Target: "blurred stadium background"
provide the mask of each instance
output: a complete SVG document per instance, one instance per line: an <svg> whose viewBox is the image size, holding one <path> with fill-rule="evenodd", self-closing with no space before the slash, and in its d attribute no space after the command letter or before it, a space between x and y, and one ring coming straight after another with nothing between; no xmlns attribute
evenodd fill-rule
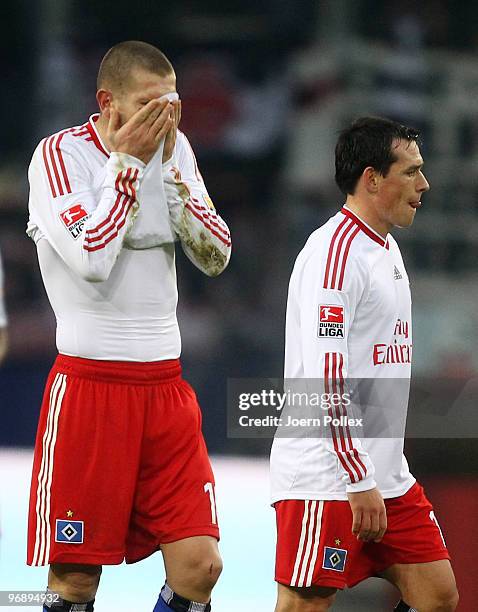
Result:
<svg viewBox="0 0 478 612"><path fill-rule="evenodd" d="M333 182L333 149L338 129L359 114L381 114L421 128L426 175L432 185L411 231L396 232L411 279L414 302L414 373L434 378L470 381L478 372L478 288L476 268L478 255L478 4L472 0L375 1L369 0L179 0L167 3L94 0L4 0L0 7L2 27L0 63L3 80L0 111L3 118L0 145L0 243L5 269L11 351L0 372L0 522L0 589L44 589L47 571L24 567L26 508L31 455L44 380L55 355L54 320L41 282L34 246L25 235L28 189L26 171L33 148L41 137L64 127L81 123L95 110L95 78L100 58L110 46L123 39L142 39L161 47L175 64L183 107L182 128L193 144L212 199L232 230L233 256L228 270L218 279L205 278L178 254L179 308L185 374L197 390L203 408L205 435L218 472L225 570L215 596L217 612L273 610L275 591L273 580L274 515L267 505L267 441L231 440L225 435L226 378L280 376L282 368L284 311L288 278L296 255L309 233L331 215L343 201ZM478 445L475 439L408 440L408 460L434 503L452 555L461 593L460 612L477 610L478 586L473 575L478 532ZM159 557L141 565L106 570L98 599L98 611L151 609L162 580ZM340 598L336 610L391 610L396 595L375 579ZM140 608L128 603L127 593L140 593Z"/></svg>

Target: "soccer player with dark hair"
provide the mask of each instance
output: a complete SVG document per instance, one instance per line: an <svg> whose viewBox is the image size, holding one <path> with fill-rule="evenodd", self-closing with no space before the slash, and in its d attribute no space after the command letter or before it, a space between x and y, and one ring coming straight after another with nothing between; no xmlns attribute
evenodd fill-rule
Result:
<svg viewBox="0 0 478 612"><path fill-rule="evenodd" d="M98 76L97 99L100 111L83 124L43 138L36 149L29 170L30 191L28 235L35 241L44 284L57 320L57 345L59 353L47 382L37 431L30 497L27 563L36 566L50 564L45 611L92 611L103 564L134 563L161 549L167 579L153 611L210 611L210 595L222 569L217 543L219 536L215 503L214 479L201 429L201 413L194 391L181 376L174 241L179 241L188 258L205 274L215 277L227 267L231 250L230 231L213 206L186 135L178 130L181 111L173 66L160 50L144 42L126 41L110 49L102 61Z"/></svg>
<svg viewBox="0 0 478 612"><path fill-rule="evenodd" d="M458 596L449 555L430 502L410 472L403 451L403 431L399 437L368 436L350 420L344 391L360 381L381 385L393 379L393 396L382 394L380 409L385 413L393 403L394 418L404 423L407 411L412 352L411 300L408 278L397 243L390 233L393 227L410 227L429 187L423 171L417 131L386 119L366 117L357 120L340 134L336 147L336 183L347 198L344 207L311 235L295 263L289 286L286 322L285 379L314 379L323 391L339 398L324 414L330 416L321 437L304 434L295 438L276 435L271 452L272 499L276 512L277 526L276 575L278 598L276 612L317 612L331 608L338 589L352 586L371 576L380 576L395 585L403 596L396 611L454 612Z"/></svg>

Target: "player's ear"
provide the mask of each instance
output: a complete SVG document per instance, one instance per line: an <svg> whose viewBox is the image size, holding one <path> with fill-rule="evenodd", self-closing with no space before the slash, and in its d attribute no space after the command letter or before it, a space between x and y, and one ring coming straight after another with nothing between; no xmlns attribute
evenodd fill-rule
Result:
<svg viewBox="0 0 478 612"><path fill-rule="evenodd" d="M373 167L369 166L363 171L362 178L365 188L368 193L376 193L378 186L378 173Z"/></svg>
<svg viewBox="0 0 478 612"><path fill-rule="evenodd" d="M96 94L96 97L100 111L101 112L105 112L110 107L112 100L112 94L110 91L103 89L99 89Z"/></svg>

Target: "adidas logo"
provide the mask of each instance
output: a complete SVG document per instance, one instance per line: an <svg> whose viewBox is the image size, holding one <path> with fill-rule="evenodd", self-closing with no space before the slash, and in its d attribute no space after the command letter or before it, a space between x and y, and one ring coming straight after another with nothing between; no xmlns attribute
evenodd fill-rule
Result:
<svg viewBox="0 0 478 612"><path fill-rule="evenodd" d="M396 266L394 266L394 280L398 280L403 278L400 272Z"/></svg>

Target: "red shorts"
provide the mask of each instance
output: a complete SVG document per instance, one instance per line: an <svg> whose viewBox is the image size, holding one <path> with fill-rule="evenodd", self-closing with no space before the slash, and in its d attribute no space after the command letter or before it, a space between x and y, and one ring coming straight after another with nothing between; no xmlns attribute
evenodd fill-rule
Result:
<svg viewBox="0 0 478 612"><path fill-rule="evenodd" d="M34 566L50 563L120 564L125 558L127 563L133 563L152 554L161 544L193 536L206 535L219 538L214 495L214 478L201 430L201 414L194 390L182 379L179 360L145 363L99 361L59 355L48 378L37 431L30 496L27 563Z"/></svg>
<svg viewBox="0 0 478 612"><path fill-rule="evenodd" d="M380 543L358 541L351 533L352 513L348 501L283 500L275 504L277 522L276 581L284 585L299 587L318 586L338 588L352 587L366 578L378 575L393 564L423 563L450 558L431 504L426 497L421 486L416 482L404 496L384 500L387 511L387 531Z"/></svg>

